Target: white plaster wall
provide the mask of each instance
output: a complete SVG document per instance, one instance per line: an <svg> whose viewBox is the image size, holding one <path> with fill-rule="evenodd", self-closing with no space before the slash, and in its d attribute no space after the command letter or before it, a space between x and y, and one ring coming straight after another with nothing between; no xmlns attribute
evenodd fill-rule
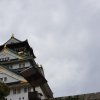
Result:
<svg viewBox="0 0 100 100"><path fill-rule="evenodd" d="M3 73L0 73L0 78L2 78L7 77L7 81L4 81L4 83L7 83L19 81L16 79L15 79L11 76L9 76Z"/></svg>
<svg viewBox="0 0 100 100"><path fill-rule="evenodd" d="M4 58L9 57L9 59L15 59L16 58L14 54L12 52L12 55L9 51L9 54L6 54L3 52L0 53L0 58Z"/></svg>
<svg viewBox="0 0 100 100"><path fill-rule="evenodd" d="M11 88L9 96L7 96L7 100L19 100L20 97L22 99L20 100L29 100L28 97L28 90L25 94L24 92L24 88L22 86L21 91L21 93L13 94L13 90ZM36 87L36 91L38 91L38 92L43 94L42 99L42 100L45 99L46 99L46 98L42 91L40 87ZM23 98L24 96L24 99Z"/></svg>
<svg viewBox="0 0 100 100"><path fill-rule="evenodd" d="M29 67L30 66L30 62L22 62L21 64L20 62L21 66L22 69L23 67L23 63L26 63L25 64L24 68L25 67ZM20 63L17 64L13 64L12 67L13 65L13 69L15 69L19 68L19 64Z"/></svg>
<svg viewBox="0 0 100 100"><path fill-rule="evenodd" d="M8 51L4 51L0 52L0 58L4 58L9 57L9 59L14 59L18 58L21 59L21 57L19 55L15 54L10 51L6 50Z"/></svg>
<svg viewBox="0 0 100 100"><path fill-rule="evenodd" d="M24 89L22 87L21 92L22 93L13 94L13 90L10 91L10 95L8 97L7 95L7 100L19 100L20 97L22 99L20 100L28 100L28 92L24 93ZM24 96L24 99L23 98Z"/></svg>

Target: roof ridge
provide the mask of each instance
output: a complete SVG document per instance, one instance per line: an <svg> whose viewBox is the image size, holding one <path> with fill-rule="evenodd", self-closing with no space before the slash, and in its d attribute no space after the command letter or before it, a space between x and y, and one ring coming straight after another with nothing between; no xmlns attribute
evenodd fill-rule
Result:
<svg viewBox="0 0 100 100"><path fill-rule="evenodd" d="M22 41L14 37L14 35L13 33L9 40L4 43L3 45L6 44L13 39L17 41L18 42L22 42ZM15 42L12 42L9 44L13 43Z"/></svg>

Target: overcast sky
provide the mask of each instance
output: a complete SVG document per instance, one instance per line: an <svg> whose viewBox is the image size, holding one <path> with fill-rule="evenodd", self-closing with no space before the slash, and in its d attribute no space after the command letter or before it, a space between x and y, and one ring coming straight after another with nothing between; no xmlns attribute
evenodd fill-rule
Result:
<svg viewBox="0 0 100 100"><path fill-rule="evenodd" d="M19 39L22 40L28 39L30 45L33 49L36 56L36 62L43 65L46 77L55 97L57 96L61 96L77 94L95 92L100 92L100 82L99 78L100 74L100 23L100 0L0 0L0 44L3 44L5 42L10 38L12 33L14 33L14 36Z"/></svg>

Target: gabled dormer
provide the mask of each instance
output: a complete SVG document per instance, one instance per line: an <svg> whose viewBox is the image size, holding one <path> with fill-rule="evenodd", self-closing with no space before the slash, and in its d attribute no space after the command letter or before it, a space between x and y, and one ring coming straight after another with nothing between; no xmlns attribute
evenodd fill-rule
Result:
<svg viewBox="0 0 100 100"><path fill-rule="evenodd" d="M5 44L5 45L17 43L20 43L21 41L14 37L13 33L11 37Z"/></svg>
<svg viewBox="0 0 100 100"><path fill-rule="evenodd" d="M6 47L6 45L4 45L4 47L0 53L0 62L8 61L18 59L23 59L23 57L22 57L17 54L18 53Z"/></svg>

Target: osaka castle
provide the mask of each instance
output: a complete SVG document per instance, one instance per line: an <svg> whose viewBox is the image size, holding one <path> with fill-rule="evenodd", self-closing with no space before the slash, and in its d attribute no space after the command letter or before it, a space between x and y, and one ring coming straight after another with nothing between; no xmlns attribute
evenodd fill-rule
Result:
<svg viewBox="0 0 100 100"><path fill-rule="evenodd" d="M43 67L36 63L35 58L36 58L34 54L33 50L30 46L28 42L28 40L22 41L14 37L14 35L12 35L10 39L6 42L5 43L0 45L0 81L6 83L9 88L10 88L10 92L8 96L7 95L6 100L31 100L29 96L29 93L33 91L37 91L41 97L42 100L45 99L52 98L53 96L53 94L48 84L46 79L45 78Z"/></svg>

